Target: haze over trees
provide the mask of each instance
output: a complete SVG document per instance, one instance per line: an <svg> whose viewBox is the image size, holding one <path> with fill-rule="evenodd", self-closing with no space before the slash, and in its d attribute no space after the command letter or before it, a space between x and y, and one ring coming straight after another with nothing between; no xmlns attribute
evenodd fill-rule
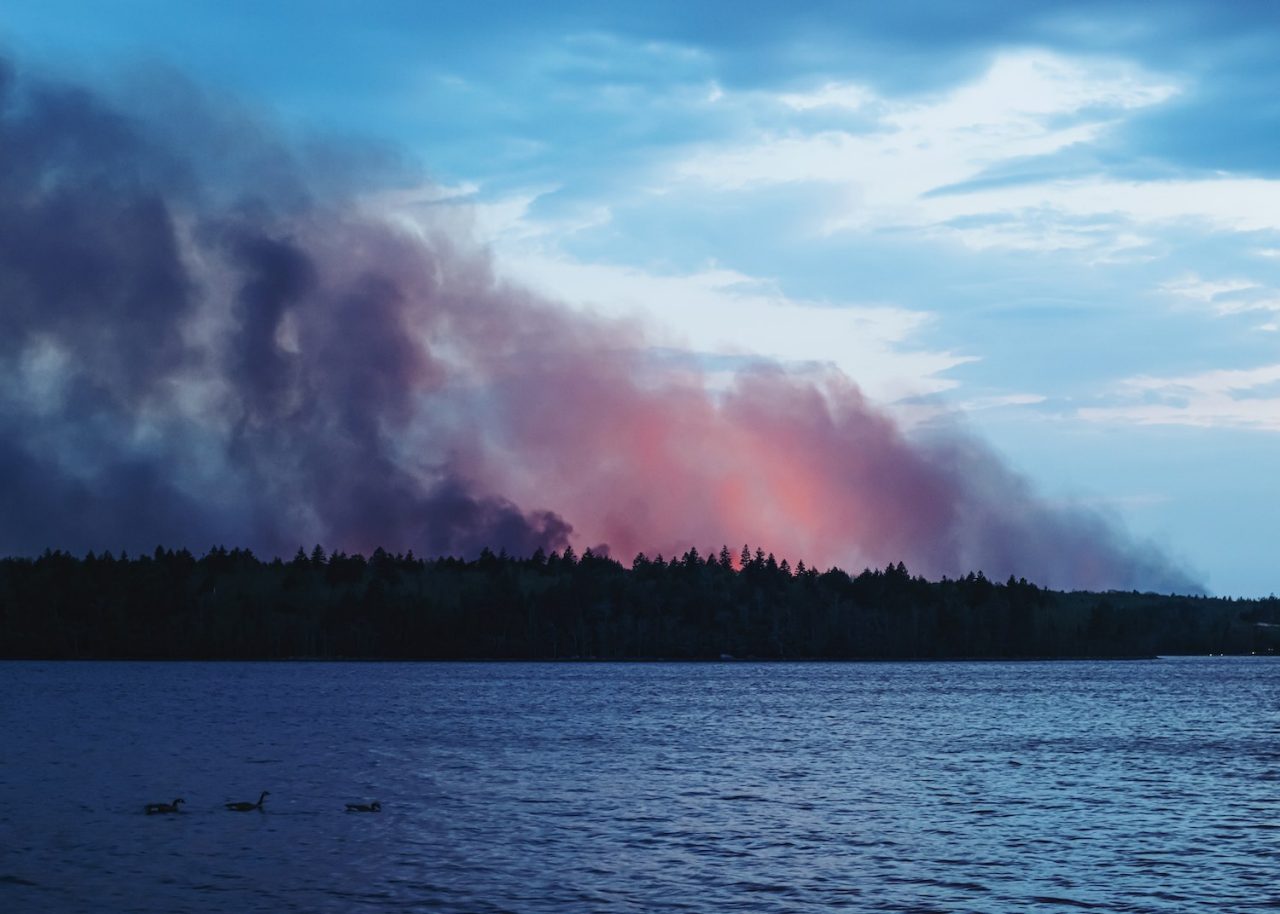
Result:
<svg viewBox="0 0 1280 914"><path fill-rule="evenodd" d="M912 576L901 563L851 576L837 567L822 571L744 546L736 557L727 547L705 557L695 548L675 559L637 555L629 569L610 557L572 550L517 558L484 550L476 560L419 558L377 550L369 557L327 552L318 545L308 554L300 548L292 560L260 560L247 550L216 547L203 556L161 548L139 557L48 552L38 558L0 559L0 656L11 658L538 658L830 658L1097 657L1190 653L1272 653L1280 642L1280 599L1245 600L1122 592L1053 592L1023 580L991 581L980 573L933 582Z"/></svg>

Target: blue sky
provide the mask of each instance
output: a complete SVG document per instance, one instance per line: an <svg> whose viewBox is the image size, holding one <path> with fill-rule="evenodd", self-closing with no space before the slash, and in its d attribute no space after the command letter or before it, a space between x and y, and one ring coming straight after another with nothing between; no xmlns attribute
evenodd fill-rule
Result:
<svg viewBox="0 0 1280 914"><path fill-rule="evenodd" d="M138 74L172 71L302 133L356 138L411 163L373 204L406 223L447 224L489 246L500 274L583 309L650 321L666 345L730 363L761 355L791 364L834 363L919 435L940 422L971 428L1031 479L1048 500L1085 502L1166 549L1216 594L1263 595L1277 590L1280 426L1280 11L1268 4L1009 4L628 4L529 4L118 2L17 2L0 11L0 47L30 67L85 80L119 96L138 91Z"/></svg>

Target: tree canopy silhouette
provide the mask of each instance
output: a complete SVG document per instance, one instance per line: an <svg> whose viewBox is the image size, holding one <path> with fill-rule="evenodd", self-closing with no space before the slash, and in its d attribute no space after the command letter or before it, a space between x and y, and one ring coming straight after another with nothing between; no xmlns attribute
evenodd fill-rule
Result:
<svg viewBox="0 0 1280 914"><path fill-rule="evenodd" d="M630 569L596 550L536 552L526 559L484 549L474 561L448 557L427 560L377 549L369 559L316 545L308 553L301 547L290 561L260 559L247 550L214 547L199 559L188 551L163 548L135 557L48 551L39 557L0 559L0 656L11 658L602 658L918 658L1105 657L1198 653L1273 653L1280 641L1280 599L1245 600L1122 592L1053 592L1019 578L996 584L979 572L933 582L911 574L901 562L851 575L836 566L823 571L744 546L735 563L727 546L704 555L692 547L679 558L636 556Z"/></svg>

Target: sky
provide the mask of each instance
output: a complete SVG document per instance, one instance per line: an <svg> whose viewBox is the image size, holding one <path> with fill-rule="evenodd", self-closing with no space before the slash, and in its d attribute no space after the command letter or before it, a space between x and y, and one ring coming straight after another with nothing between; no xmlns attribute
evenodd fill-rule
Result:
<svg viewBox="0 0 1280 914"><path fill-rule="evenodd" d="M1280 415L1280 15L1269 3L1072 4L416 3L16 2L0 11L9 169L7 255L0 251L0 301L19 318L2 356L9 520L0 524L0 550L144 548L153 541L225 542L291 554L291 543L469 552L482 545L608 547L618 556L743 543L854 570L898 558L925 574L1023 574L1050 586L1133 587L1261 597L1277 590ZM75 269L109 292L67 291Z"/></svg>

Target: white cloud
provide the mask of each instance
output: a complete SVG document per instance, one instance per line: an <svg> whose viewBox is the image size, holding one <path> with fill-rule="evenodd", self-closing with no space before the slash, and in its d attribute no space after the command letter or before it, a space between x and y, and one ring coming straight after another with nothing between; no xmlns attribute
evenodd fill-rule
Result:
<svg viewBox="0 0 1280 914"><path fill-rule="evenodd" d="M853 110L860 108L875 98L875 94L865 87L851 84L828 83L817 90L809 93L787 93L779 95L778 99L785 105L795 110L802 111L827 107L841 108Z"/></svg>
<svg viewBox="0 0 1280 914"><path fill-rule="evenodd" d="M973 248L1060 249L1092 250L1096 259L1134 259L1150 241L1145 227L1194 219L1226 231L1249 231L1280 228L1280 181L1224 175L1178 180L1119 180L1100 175L1070 179L1028 179L984 186L972 183L1014 164L1092 142L1134 110L1160 104L1180 91L1175 82L1120 63L1064 57L1039 50L1000 55L979 79L931 99L903 101L879 97L863 86L831 83L807 94L778 94L774 99L795 110L823 107L859 108L876 114L875 130L856 133L836 128L807 133L798 128L759 135L749 141L701 146L672 167L669 179L675 187L690 181L727 192L780 183L817 182L838 187L839 206L818 229L827 233L905 226L956 239Z"/></svg>
<svg viewBox="0 0 1280 914"><path fill-rule="evenodd" d="M1041 394L1022 393L1002 394L968 399L959 404L961 409L966 412L1022 406L1035 405L1046 402L1047 398Z"/></svg>
<svg viewBox="0 0 1280 914"><path fill-rule="evenodd" d="M428 182L405 188L399 188L367 195L363 198L366 205L376 210L381 210L391 208L400 209L437 204L446 201L453 201L474 196L479 191L479 185L472 182L464 182L454 185L437 184Z"/></svg>
<svg viewBox="0 0 1280 914"><path fill-rule="evenodd" d="M559 238L607 224L612 218L611 209L601 204L582 206L555 218L535 218L530 211L537 201L560 190L557 184L522 189L502 197L486 198L477 184L465 184L451 189L429 185L408 190L367 196L362 202L366 210L374 215L387 218L400 227L414 233L425 234L433 226L448 225L452 232L468 235L484 243L502 239L507 242L536 240L550 237Z"/></svg>
<svg viewBox="0 0 1280 914"><path fill-rule="evenodd" d="M829 129L812 135L798 132L762 136L746 145L705 147L676 166L675 177L729 189L797 181L825 181L859 188L859 199L906 203L929 191L972 178L991 165L1018 157L1047 154L1095 137L1119 111L1159 103L1175 93L1175 86L1114 65L1087 65L1045 52L1018 52L999 56L979 81L927 101L897 102L876 96L869 88L853 84L828 84L809 94L784 93L773 97L796 111L828 106L859 109L875 102L880 118L876 132L861 134Z"/></svg>
<svg viewBox="0 0 1280 914"><path fill-rule="evenodd" d="M832 304L788 298L763 280L713 266L690 274L661 275L622 265L578 262L560 255L504 249L500 244L495 266L501 274L550 297L596 313L641 320L661 334L657 341L704 354L760 356L794 364L829 363L857 380L868 395L882 402L948 390L957 384L943 373L973 358L949 352L911 348L910 339L931 320L930 315L886 304Z"/></svg>
<svg viewBox="0 0 1280 914"><path fill-rule="evenodd" d="M1046 402L1048 398L1039 394L1017 392L955 399L950 397L923 397L892 404L892 413L903 427L909 429L941 423L948 427L959 417L987 411L1015 411L1019 419L1043 419L1046 414L1020 409Z"/></svg>
<svg viewBox="0 0 1280 914"><path fill-rule="evenodd" d="M1122 381L1119 392L1120 404L1078 410L1079 417L1090 421L1135 423L1145 425L1174 425L1245 428L1280 432L1280 363L1248 369L1225 369L1167 378L1140 376Z"/></svg>
<svg viewBox="0 0 1280 914"><path fill-rule="evenodd" d="M1033 212L1040 218L1050 214L1073 220L1075 225L1088 224L1084 220L1094 219L1098 228L1104 230L1117 219L1142 224L1200 221L1215 229L1241 232L1280 228L1280 181L1223 177L1200 179L1153 181L1120 181L1097 178L1018 185L945 195L928 200L927 213L935 222L996 213L1017 216Z"/></svg>
<svg viewBox="0 0 1280 914"><path fill-rule="evenodd" d="M1166 293L1210 307L1217 316L1224 316L1253 313L1280 314L1280 292L1261 283L1247 279L1226 279L1214 281L1203 280L1196 273L1189 273L1178 279L1164 283L1159 288ZM1271 321L1260 325L1257 329L1269 332L1276 330L1276 323Z"/></svg>
<svg viewBox="0 0 1280 914"><path fill-rule="evenodd" d="M1146 107L1164 101L1176 92L1174 85L1155 80L1128 66L1098 62L1080 61L1041 51L1023 51L1000 54L983 76L975 82L952 91L930 104L901 106L887 121L922 135L962 136L976 132L995 137L1013 134L1041 135L1050 128L1044 119L1094 109L1110 111ZM1097 113L1093 117L1096 121L1105 116Z"/></svg>
<svg viewBox="0 0 1280 914"><path fill-rule="evenodd" d="M1258 288L1257 284L1249 280L1230 279L1215 281L1205 281L1192 272L1178 279L1161 284L1161 289L1174 295L1210 304L1217 298L1225 294Z"/></svg>

